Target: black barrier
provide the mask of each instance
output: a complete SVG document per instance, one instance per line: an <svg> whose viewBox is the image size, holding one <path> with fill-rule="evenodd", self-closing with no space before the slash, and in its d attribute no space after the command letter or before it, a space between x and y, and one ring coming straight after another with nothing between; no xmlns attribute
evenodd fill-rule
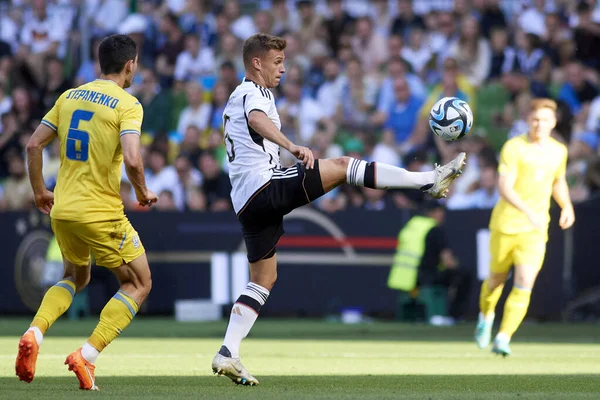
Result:
<svg viewBox="0 0 600 400"><path fill-rule="evenodd" d="M341 308L354 307L374 315L392 315L395 309L396 293L385 286L398 231L411 215L403 210L379 211L353 210L324 215L306 206L287 217L284 225L286 233L277 249L280 262L278 281L264 310L264 315L322 315L339 312ZM244 249L236 216L231 213L206 214L145 212L129 214L130 219L139 233L149 256L153 277L153 290L142 312L153 314L172 314L176 299L211 299L211 254L215 252L230 254ZM0 272L0 314L30 314L38 305L44 290L40 283L44 268L44 256L50 231L48 218L36 213L0 213L2 240L0 245L4 262ZM572 281L570 285L564 285L565 267L564 234L557 226L558 210L554 209L546 260L533 293L529 316L540 319L558 319L566 301L575 297L580 290L600 284L596 263L596 246L591 243L593 230L600 227L599 205L587 205L576 209L577 223L573 233ZM490 212L486 210L448 211L446 227L451 245L460 260L461 266L473 272L473 290L470 297L469 316L474 317L477 311L479 284L477 280L477 232L487 228ZM97 313L118 286L109 271L95 267L89 291L92 311Z"/></svg>

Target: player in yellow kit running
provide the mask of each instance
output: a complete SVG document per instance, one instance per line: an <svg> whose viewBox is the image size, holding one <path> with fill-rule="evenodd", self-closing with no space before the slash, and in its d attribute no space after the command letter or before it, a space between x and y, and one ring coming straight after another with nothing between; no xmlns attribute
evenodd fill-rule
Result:
<svg viewBox="0 0 600 400"><path fill-rule="evenodd" d="M53 229L63 257L64 265L64 278L48 290L29 328L20 340L15 371L20 380L31 382L34 378L39 347L47 330L69 307L74 296L86 286L90 279L90 252L94 253L97 265L110 268L120 281L120 288L102 310L99 323L86 343L68 356L65 362L78 378L81 389L97 390L94 373L96 360L100 352L126 328L149 293L151 286L151 275L144 248L136 232L125 215L119 191L123 161L140 205L150 206L157 201L156 195L146 188L143 165L140 150L140 132L143 115L142 105L123 89L130 86L137 67L137 50L135 42L126 35L113 35L104 39L99 46L99 60L102 78L63 93L42 121L27 144L29 175L37 208L51 216ZM54 194L46 189L42 173L42 149L58 136L60 143L60 167Z"/></svg>
<svg viewBox="0 0 600 400"><path fill-rule="evenodd" d="M490 344L495 308L501 294L510 269L514 264L514 285L506 301L503 318L492 348L494 353L506 356L511 353L509 345L511 338L526 314L535 280L544 260L548 237L549 211L552 196L562 209L558 225L563 229L571 228L575 218L565 174L568 148L550 136L556 124L556 103L549 99L535 99L532 104L529 120L529 133L507 140L501 151L499 169L499 190L501 198L493 210L490 222L491 237L490 242L490 276L481 286L479 319L475 334L475 341L480 348L485 348Z"/></svg>

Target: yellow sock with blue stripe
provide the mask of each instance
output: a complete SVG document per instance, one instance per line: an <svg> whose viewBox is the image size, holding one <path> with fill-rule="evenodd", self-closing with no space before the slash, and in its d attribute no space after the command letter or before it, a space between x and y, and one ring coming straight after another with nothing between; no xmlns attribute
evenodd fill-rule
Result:
<svg viewBox="0 0 600 400"><path fill-rule="evenodd" d="M495 309L503 290L504 286L503 284L499 286L493 290L490 290L487 279L482 284L480 294L480 309L481 315L488 319L492 319L495 313Z"/></svg>
<svg viewBox="0 0 600 400"><path fill-rule="evenodd" d="M531 289L522 288L514 285L505 303L503 319L499 330L499 334L503 334L510 339L521 323L525 316L530 302L531 293Z"/></svg>
<svg viewBox="0 0 600 400"><path fill-rule="evenodd" d="M129 324L139 309L138 305L131 297L120 289L110 300L105 306L101 313L99 323L88 340L88 343L100 352L120 334Z"/></svg>
<svg viewBox="0 0 600 400"><path fill-rule="evenodd" d="M67 311L71 304L75 295L76 287L72 281L68 280L61 280L48 289L36 314L30 326L38 328L44 335L48 329L63 313Z"/></svg>

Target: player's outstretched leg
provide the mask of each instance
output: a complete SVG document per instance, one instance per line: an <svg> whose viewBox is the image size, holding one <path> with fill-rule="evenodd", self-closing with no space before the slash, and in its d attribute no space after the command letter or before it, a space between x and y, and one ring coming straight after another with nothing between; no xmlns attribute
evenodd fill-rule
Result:
<svg viewBox="0 0 600 400"><path fill-rule="evenodd" d="M121 286L117 293L112 297L101 312L100 321L86 343L80 348L72 353L66 358L65 363L70 371L74 372L79 381L80 389L87 390L99 390L95 380L95 364L98 356L129 324L138 311L140 306L149 294L151 287L151 275L145 253L143 255L128 264L112 269L120 282Z"/></svg>
<svg viewBox="0 0 600 400"><path fill-rule="evenodd" d="M260 384L258 380L247 371L240 361L239 350L242 341L248 334L258 317L260 310L267 300L277 278L276 254L272 252L264 258L250 264L251 281L236 301L232 308L230 319L222 346L213 359L212 364L213 373L229 377L234 383L251 386Z"/></svg>
<svg viewBox="0 0 600 400"><path fill-rule="evenodd" d="M76 293L82 290L88 284L90 277L90 264L78 266L65 260L65 271L63 279L48 289L36 314L29 328L22 337L19 342L18 354L15 365L16 374L19 379L28 383L32 382L34 378L36 369L36 364L40 346L42 343L44 335L50 327L62 314L68 310Z"/></svg>
<svg viewBox="0 0 600 400"><path fill-rule="evenodd" d="M462 152L452 161L442 166L436 164L435 169L429 172L413 172L394 166L377 162L370 162L346 157L335 159L318 160L324 192L327 192L343 182L356 186L362 186L375 189L389 189L406 188L419 189L435 198L441 198L446 197L451 183L462 174L462 170L466 164L466 153ZM344 167L345 179L339 182L339 171L338 163Z"/></svg>

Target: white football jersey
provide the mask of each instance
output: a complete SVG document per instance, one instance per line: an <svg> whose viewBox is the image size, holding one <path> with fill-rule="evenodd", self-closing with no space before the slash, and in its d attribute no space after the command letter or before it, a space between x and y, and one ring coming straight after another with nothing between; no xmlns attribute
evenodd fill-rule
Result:
<svg viewBox="0 0 600 400"><path fill-rule="evenodd" d="M248 123L248 116L251 111L256 110L263 111L280 130L281 123L275 104L273 92L244 77L243 82L233 91L223 112L224 139L228 155L229 175L232 186L231 196L235 212L238 213L244 206L254 193L271 180L274 168L280 168L280 146L264 138L250 127Z"/></svg>

